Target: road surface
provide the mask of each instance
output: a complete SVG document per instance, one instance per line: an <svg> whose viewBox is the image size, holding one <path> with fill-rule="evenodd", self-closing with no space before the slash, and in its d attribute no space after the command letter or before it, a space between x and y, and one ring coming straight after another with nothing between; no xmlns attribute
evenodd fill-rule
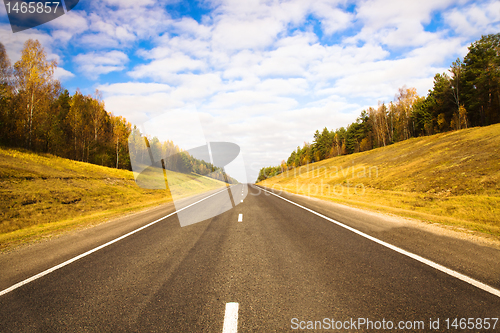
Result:
<svg viewBox="0 0 500 333"><path fill-rule="evenodd" d="M205 221L181 228L175 214L0 296L0 332L224 332L289 332L315 324L317 329L341 323L344 327L335 331L378 331L373 326L403 323L403 331L430 331L430 323L439 319L439 328L433 331L456 331L446 327L456 318L474 318L474 325L489 323L493 325L495 321L483 318L500 318L500 297L347 229L303 208L305 207L369 235L471 277L496 289L500 289L499 250L404 227L391 227L378 217L332 206L322 202L285 194L275 196L254 185L238 185L231 188L234 194L242 193L242 202L232 209ZM0 291L58 263L56 258L35 260L27 258L30 268L22 269L22 263L13 264L13 259L20 258L14 253L0 256ZM164 211L147 212L129 219L136 229L174 211L171 206ZM214 208L226 204L227 196L215 194L202 202ZM60 255L59 263L78 253ZM98 244L90 243L82 247L82 253ZM185 209L201 209L199 203ZM490 332L500 332L500 322L495 329ZM116 227L123 233L132 231ZM304 207L290 203L284 197Z"/></svg>

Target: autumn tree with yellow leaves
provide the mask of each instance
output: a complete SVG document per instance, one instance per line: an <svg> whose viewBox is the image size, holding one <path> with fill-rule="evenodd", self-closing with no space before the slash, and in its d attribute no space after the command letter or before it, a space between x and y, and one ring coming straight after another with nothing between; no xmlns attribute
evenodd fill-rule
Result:
<svg viewBox="0 0 500 333"><path fill-rule="evenodd" d="M22 131L24 135L27 149L32 149L34 142L37 146L41 140L46 139L41 137L42 133L46 133L47 114L50 110L51 104L58 95L60 88L60 84L53 76L57 63L55 60L47 60L47 55L40 43L36 40L29 39L25 42L24 47L21 53L21 59L14 64L14 88L17 94L18 102L20 106Z"/></svg>
<svg viewBox="0 0 500 333"><path fill-rule="evenodd" d="M11 66L4 46L0 42L0 125L2 129L0 136L0 145L25 148L39 152L44 152L80 161L103 165L130 169L127 140L132 125L121 117L116 117L106 111L102 95L97 89L93 95L84 95L78 89L72 97L67 90L63 90L58 80L53 77L58 62L48 59L46 52L38 40L26 40L21 53L21 59Z"/></svg>

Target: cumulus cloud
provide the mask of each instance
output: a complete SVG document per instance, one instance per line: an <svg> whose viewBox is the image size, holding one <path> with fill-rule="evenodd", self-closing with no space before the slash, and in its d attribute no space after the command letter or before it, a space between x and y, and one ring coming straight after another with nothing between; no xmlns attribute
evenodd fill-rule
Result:
<svg viewBox="0 0 500 333"><path fill-rule="evenodd" d="M67 79L72 78L75 76L74 74L68 71L61 67L57 67L54 73L55 78L63 82Z"/></svg>
<svg viewBox="0 0 500 333"><path fill-rule="evenodd" d="M162 81L167 82L171 80L172 74L185 71L192 71L203 68L206 65L201 61L180 53L176 53L161 59L155 60L148 64L137 66L133 71L129 72L129 75L135 78L151 78Z"/></svg>
<svg viewBox="0 0 500 333"><path fill-rule="evenodd" d="M171 91L171 86L165 84L153 83L129 82L122 83L110 84L99 85L98 88L101 91L107 93L111 95L118 95L116 94L125 95L146 95L154 93L161 93L159 92L167 93Z"/></svg>
<svg viewBox="0 0 500 333"><path fill-rule="evenodd" d="M360 32L346 41L355 43L359 41L380 43L392 47L420 46L438 37L440 34L430 33L425 31L423 25L431 21L433 13L439 10L444 10L456 2L453 0L429 0L417 1L379 0L365 0L357 4L356 9L356 20L362 23L362 28Z"/></svg>
<svg viewBox="0 0 500 333"><path fill-rule="evenodd" d="M280 22L270 18L242 21L235 18L225 18L220 20L214 29L212 39L214 48L231 51L251 48L254 49L261 49L266 47L275 41L277 34L284 28Z"/></svg>
<svg viewBox="0 0 500 333"><path fill-rule="evenodd" d="M77 10L73 10L63 15L58 18L47 23L52 29L52 35L59 32L64 31L72 35L81 33L89 29L89 23L86 17L87 16L85 12Z"/></svg>
<svg viewBox="0 0 500 333"><path fill-rule="evenodd" d="M115 71L121 71L125 69L125 65L129 60L127 55L121 51L113 50L115 51L103 52L92 52L84 54L80 54L74 57L73 60L78 65L78 69L82 74L91 79L97 79L102 74L106 74Z"/></svg>
<svg viewBox="0 0 500 333"><path fill-rule="evenodd" d="M339 3L332 2L316 1L311 3L311 12L320 19L322 29L325 34L329 35L339 31L343 31L352 26L355 16L353 13L347 12L343 10L335 7Z"/></svg>
<svg viewBox="0 0 500 333"><path fill-rule="evenodd" d="M108 5L114 6L120 8L140 7L154 4L154 0L104 0L102 1Z"/></svg>
<svg viewBox="0 0 500 333"><path fill-rule="evenodd" d="M117 114L125 116L127 120L134 124L141 124L171 109L179 108L184 106L184 103L178 101L171 98L170 94L161 92L150 93L152 94L136 95L121 94L115 95L106 95L105 101L107 110Z"/></svg>
<svg viewBox="0 0 500 333"><path fill-rule="evenodd" d="M465 36L476 36L480 34L497 33L500 29L500 2L496 1L492 1L484 3L473 3L464 8L456 8L449 12L445 13L445 20L453 29L457 34Z"/></svg>

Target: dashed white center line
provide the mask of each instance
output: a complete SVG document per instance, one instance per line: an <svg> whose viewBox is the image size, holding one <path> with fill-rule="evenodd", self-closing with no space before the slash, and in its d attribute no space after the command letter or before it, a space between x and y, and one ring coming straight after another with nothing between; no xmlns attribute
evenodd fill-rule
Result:
<svg viewBox="0 0 500 333"><path fill-rule="evenodd" d="M242 214L239 214L238 218L238 222L242 222Z"/></svg>
<svg viewBox="0 0 500 333"><path fill-rule="evenodd" d="M232 303L226 303L224 320L223 329L222 333L236 333L237 331L238 315L238 310L239 304L234 302L230 302Z"/></svg>

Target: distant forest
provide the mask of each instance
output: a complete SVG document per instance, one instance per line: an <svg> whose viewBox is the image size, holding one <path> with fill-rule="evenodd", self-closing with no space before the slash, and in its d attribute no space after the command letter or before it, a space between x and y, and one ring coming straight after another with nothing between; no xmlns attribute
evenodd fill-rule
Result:
<svg viewBox="0 0 500 333"><path fill-rule="evenodd" d="M93 95L83 95L78 89L73 96L66 90L62 88L60 82L53 77L58 62L47 60L47 55L39 41L30 39L25 42L21 55L21 59L12 66L6 52L4 45L0 42L0 129L0 145L8 147L23 148L34 152L47 153L74 160L111 167L131 170L128 141L129 135L133 132L136 138L142 136L138 129L121 116L115 116L105 110L105 105L101 94L97 89ZM179 154L169 161L176 161L167 167L171 170L186 173L193 172L223 181L237 182L230 177L226 178L220 169L206 162L198 160L190 156L172 142L161 142L156 137L148 138L151 151L172 155Z"/></svg>
<svg viewBox="0 0 500 333"><path fill-rule="evenodd" d="M468 53L463 60L459 59L452 63L448 73L435 74L433 87L425 97L418 96L415 88L400 87L393 101L388 104L382 103L363 111L353 124L330 131L325 127L321 132L317 130L314 134L313 144L306 143L291 153L287 160L283 160L279 166L264 167L260 170L257 182L279 174L290 169L336 156L365 151L399 142L410 138L478 126L485 126L500 122L500 33L485 36L469 45Z"/></svg>
<svg viewBox="0 0 500 333"><path fill-rule="evenodd" d="M53 77L58 62L47 60L46 53L39 41L30 39L25 42L21 55L21 59L12 66L3 45L0 42L0 125L2 129L0 133L0 144L9 147L24 148L31 151L51 154L70 159L117 168L130 169L130 162L127 149L128 136L131 131L131 124L123 118L107 112L101 95L97 89L93 95L83 95L78 89L72 97L68 91L62 88L60 82Z"/></svg>

